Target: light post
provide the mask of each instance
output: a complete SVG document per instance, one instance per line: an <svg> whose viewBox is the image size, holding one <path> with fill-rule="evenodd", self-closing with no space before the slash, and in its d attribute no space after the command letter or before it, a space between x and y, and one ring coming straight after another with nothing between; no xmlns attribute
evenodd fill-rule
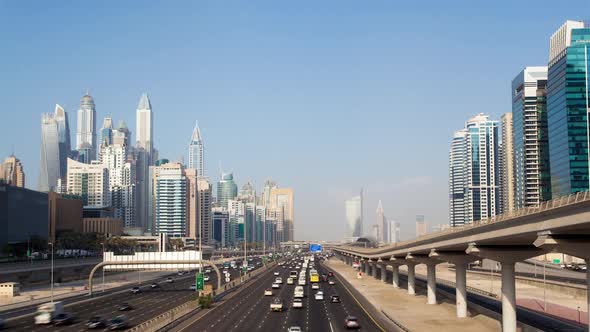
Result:
<svg viewBox="0 0 590 332"><path fill-rule="evenodd" d="M51 288L50 295L51 303L53 303L54 287L54 246L52 242L47 243L51 246L51 281L50 290Z"/></svg>
<svg viewBox="0 0 590 332"><path fill-rule="evenodd" d="M548 311L547 310L546 291L546 266L547 256L545 253L544 257L543 268L543 282L544 288L543 286L544 304L544 312Z"/></svg>
<svg viewBox="0 0 590 332"><path fill-rule="evenodd" d="M102 268L102 288L103 294L105 291L105 271L103 266ZM102 242L101 245L102 245L103 253L103 263L105 260L105 242Z"/></svg>

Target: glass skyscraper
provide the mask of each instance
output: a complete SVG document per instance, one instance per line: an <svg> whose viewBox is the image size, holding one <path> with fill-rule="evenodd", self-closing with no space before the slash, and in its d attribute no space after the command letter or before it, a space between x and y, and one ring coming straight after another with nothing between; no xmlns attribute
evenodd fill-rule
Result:
<svg viewBox="0 0 590 332"><path fill-rule="evenodd" d="M362 190L361 194L345 201L345 211L348 229L347 236L354 239L362 236L363 230L363 215L362 210L363 206L362 201Z"/></svg>
<svg viewBox="0 0 590 332"><path fill-rule="evenodd" d="M39 191L44 192L55 191L60 177L60 161L59 138L59 133L58 124L53 113L42 114L41 125L41 146L39 183L38 185Z"/></svg>
<svg viewBox="0 0 590 332"><path fill-rule="evenodd" d="M186 236L187 224L186 226L187 214L186 206L187 202L187 180L181 164L174 164L167 164L160 167L159 172L154 180L155 186L154 190L155 220L155 234L164 233L172 237L182 237Z"/></svg>
<svg viewBox="0 0 590 332"><path fill-rule="evenodd" d="M590 44L590 29L583 22L575 21L566 21L551 37L548 75L547 98L550 161L551 169L551 190L554 198L589 189L588 151L589 143L588 118L589 104L588 88L589 84L588 65L590 58L588 51Z"/></svg>
<svg viewBox="0 0 590 332"><path fill-rule="evenodd" d="M80 104L80 109L78 110L76 140L77 138L76 147L77 150L84 150L83 154L85 155L84 162L89 162L96 159L97 155L96 154L97 143L96 138L96 113L94 99L87 93L82 98Z"/></svg>
<svg viewBox="0 0 590 332"><path fill-rule="evenodd" d="M217 206L222 207L228 207L228 201L236 198L238 191L237 186L233 179L233 173L221 173L221 180L217 184Z"/></svg>
<svg viewBox="0 0 590 332"><path fill-rule="evenodd" d="M189 168L197 170L197 175L201 177L205 176L204 167L204 149L200 129L197 122L192 134L191 141L189 145Z"/></svg>

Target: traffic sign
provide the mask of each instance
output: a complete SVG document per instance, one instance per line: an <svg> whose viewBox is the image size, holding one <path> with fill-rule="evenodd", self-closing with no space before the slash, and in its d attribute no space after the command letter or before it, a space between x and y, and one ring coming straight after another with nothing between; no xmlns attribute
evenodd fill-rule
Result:
<svg viewBox="0 0 590 332"><path fill-rule="evenodd" d="M225 280L225 282L230 282L230 278L228 277L226 277Z"/></svg>
<svg viewBox="0 0 590 332"><path fill-rule="evenodd" d="M204 288L204 278L203 273L196 273L196 290L198 291L202 291Z"/></svg>
<svg viewBox="0 0 590 332"><path fill-rule="evenodd" d="M556 258L552 260L553 264L560 264L561 262L562 261L558 258Z"/></svg>

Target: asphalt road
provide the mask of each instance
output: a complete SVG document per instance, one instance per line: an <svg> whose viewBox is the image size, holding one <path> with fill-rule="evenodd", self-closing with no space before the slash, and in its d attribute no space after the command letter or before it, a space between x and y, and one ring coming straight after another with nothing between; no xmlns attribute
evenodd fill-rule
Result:
<svg viewBox="0 0 590 332"><path fill-rule="evenodd" d="M326 282L320 282L320 288L324 293L324 300L315 300L313 295L316 291L311 289L311 283L309 283L309 269L307 275L308 281L305 288L304 308L292 308L293 293L296 285L287 285L287 279L291 268L284 268L277 266L270 272L264 274L259 277L237 295L220 304L193 323L177 331L200 331L204 332L221 331L227 332L234 331L285 331L292 326L298 326L304 331L333 332L345 330L344 321L347 315L352 315L358 318L363 331L382 331L365 312L343 286L336 281L336 285L330 285ZM273 289L273 296L264 296L264 290L270 288L276 277L273 272L278 271L283 280L280 289ZM282 312L270 312L270 303L274 297L280 297L286 310ZM339 295L342 303L330 303L330 296L334 294ZM315 267L320 274L327 273L327 269L316 262Z"/></svg>
<svg viewBox="0 0 590 332"><path fill-rule="evenodd" d="M132 286L128 287L129 291L108 293L104 295L100 294L92 298L79 299L72 303L66 305L65 311L75 317L74 323L70 325L57 327L53 326L38 326L34 324L34 318L29 316L9 321L6 325L6 329L12 331L81 331L86 330L85 322L93 316L99 316L104 319L108 320L120 315L126 316L129 327L136 325L173 308L196 298L195 290L190 290L190 286L195 283L194 272L181 276L173 276L174 282L170 283L165 282L166 277L158 280L159 288L151 289L151 281L141 285L142 292L138 294L132 294L130 290ZM117 306L123 303L129 303L133 309L129 311L120 312ZM212 284L215 288L217 284L216 272L212 270L210 274L211 279L208 283ZM232 281L239 277L239 270L230 269ZM222 280L223 285L226 280Z"/></svg>

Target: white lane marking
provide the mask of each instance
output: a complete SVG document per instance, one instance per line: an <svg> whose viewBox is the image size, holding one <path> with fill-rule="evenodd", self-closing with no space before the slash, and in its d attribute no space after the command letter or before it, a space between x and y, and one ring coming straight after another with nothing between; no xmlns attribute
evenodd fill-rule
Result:
<svg viewBox="0 0 590 332"><path fill-rule="evenodd" d="M333 325L332 327L331 321L329 321L329 325L331 330L331 332L334 332Z"/></svg>

